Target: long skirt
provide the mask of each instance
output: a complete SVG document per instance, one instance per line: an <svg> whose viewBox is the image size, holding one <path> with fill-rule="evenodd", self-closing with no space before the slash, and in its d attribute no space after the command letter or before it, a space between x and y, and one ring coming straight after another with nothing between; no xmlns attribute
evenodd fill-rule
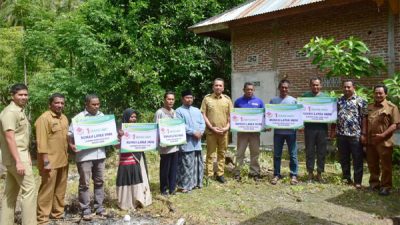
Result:
<svg viewBox="0 0 400 225"><path fill-rule="evenodd" d="M145 207L152 204L152 198L150 190L149 182L145 163L144 154L141 156L139 164L131 165L121 165L118 167L117 180L117 193L118 205L121 209L125 210L134 209L138 207ZM140 174L137 173L138 170Z"/></svg>
<svg viewBox="0 0 400 225"><path fill-rule="evenodd" d="M203 185L204 165L202 153L201 151L195 151L194 161L193 180L193 188L202 188L203 186Z"/></svg>
<svg viewBox="0 0 400 225"><path fill-rule="evenodd" d="M201 188L202 186L203 175L204 167L201 151L194 151L190 152L179 152L178 167L177 182L178 188L183 189L189 191L195 188Z"/></svg>

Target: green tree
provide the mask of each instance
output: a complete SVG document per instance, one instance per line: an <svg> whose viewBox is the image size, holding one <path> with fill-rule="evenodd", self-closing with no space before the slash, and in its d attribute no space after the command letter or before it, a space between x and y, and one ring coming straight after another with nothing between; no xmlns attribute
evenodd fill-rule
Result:
<svg viewBox="0 0 400 225"><path fill-rule="evenodd" d="M193 88L200 100L211 88L213 78L223 76L229 85L230 65L230 51L228 43L196 36L186 28L225 9L238 3L238 1L221 2L209 0L201 2L195 1L124 1L88 0L75 10L39 19L27 28L24 44L30 62L31 84L39 94L33 94L31 103L34 109L39 108L51 92L58 91L64 93L75 102L87 93L96 92L103 98L104 111L119 113L126 107L134 107L142 111L152 112L161 105L163 91L168 90L180 91L185 88ZM69 107L73 106L73 111L78 110L79 105L70 102Z"/></svg>
<svg viewBox="0 0 400 225"><path fill-rule="evenodd" d="M47 99L50 94L57 91L67 95L67 114L71 116L82 109L83 105L82 99L85 94L95 92L102 98L103 111L119 115L125 107L133 107L150 116L161 105L163 92L168 89L178 92L186 88L192 88L198 99L196 104L200 103L202 97L211 91L211 82L215 77L224 77L229 91L230 77L230 49L228 43L208 38L199 37L187 30L189 26L239 4L244 0L209 0L199 1L185 0L167 1L145 0L113 0L61 1L22 0L8 2L9 6L0 8L0 12L6 8L11 9L16 6L22 4L24 11L8 10L9 14L13 16L14 20L3 19L2 26L11 26L18 24L24 25L22 52L16 55L25 59L31 96L30 103L34 120L47 106ZM23 62L18 62L16 68L24 68Z"/></svg>
<svg viewBox="0 0 400 225"><path fill-rule="evenodd" d="M382 57L377 57L370 55L370 51L366 44L360 40L353 37L343 40L336 44L334 38L328 38L328 39L316 37L310 40L310 42L303 47L303 51L305 52L307 57L312 59L312 64L317 66L320 71L325 72L328 77L333 76L343 76L351 78L359 78L366 76L381 74L385 67Z"/></svg>
<svg viewBox="0 0 400 225"><path fill-rule="evenodd" d="M23 67L20 66L23 62L22 54L23 50L23 32L21 27L14 27L10 28L0 28L0 92L0 110L9 103L9 88L11 84L19 82L23 82Z"/></svg>

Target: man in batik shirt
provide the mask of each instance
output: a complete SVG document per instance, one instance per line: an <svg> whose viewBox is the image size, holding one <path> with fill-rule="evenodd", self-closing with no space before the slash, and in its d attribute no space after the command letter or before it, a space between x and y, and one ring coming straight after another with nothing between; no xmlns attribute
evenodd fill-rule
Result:
<svg viewBox="0 0 400 225"><path fill-rule="evenodd" d="M353 163L354 177L354 184L357 189L360 189L363 175L363 155L362 142L366 141L366 127L368 113L367 106L367 102L363 99L355 94L355 86L353 81L349 80L345 80L343 83L343 89L344 95L338 99L337 108L338 112L337 119L337 127L336 131L337 139L337 144L340 156L340 162L342 169L343 179L346 183L351 184L353 183L350 172L350 163L352 158ZM334 133L333 129L332 133Z"/></svg>

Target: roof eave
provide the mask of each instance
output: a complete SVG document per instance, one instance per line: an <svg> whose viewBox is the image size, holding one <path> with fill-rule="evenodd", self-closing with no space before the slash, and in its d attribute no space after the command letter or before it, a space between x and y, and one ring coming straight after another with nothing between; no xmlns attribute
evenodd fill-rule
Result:
<svg viewBox="0 0 400 225"><path fill-rule="evenodd" d="M226 22L215 24L208 25L204 26L197 26L200 24L196 24L188 28L190 30L199 35L212 37L217 38L223 40L230 40L231 32L231 28L245 25L258 22L271 20L287 16L291 16L312 11L334 6L338 6L350 3L359 2L364 0L328 0L320 3L301 6L284 10L281 10L269 13L252 16Z"/></svg>
<svg viewBox="0 0 400 225"><path fill-rule="evenodd" d="M198 35L204 36L211 37L227 41L230 41L231 36L229 26L225 23L219 23L221 24L216 24L208 26L198 27L191 26L188 29Z"/></svg>

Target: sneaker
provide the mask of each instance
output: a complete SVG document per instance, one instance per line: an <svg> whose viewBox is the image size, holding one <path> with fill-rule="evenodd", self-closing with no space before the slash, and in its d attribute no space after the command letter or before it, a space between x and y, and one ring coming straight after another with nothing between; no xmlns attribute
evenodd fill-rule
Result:
<svg viewBox="0 0 400 225"><path fill-rule="evenodd" d="M390 195L390 190L387 188L381 188L379 192L379 195L383 196L387 196Z"/></svg>
<svg viewBox="0 0 400 225"><path fill-rule="evenodd" d="M275 176L270 182L272 185L276 185L280 179L279 176Z"/></svg>
<svg viewBox="0 0 400 225"><path fill-rule="evenodd" d="M354 187L359 190L363 187L362 186L361 184L355 184Z"/></svg>
<svg viewBox="0 0 400 225"><path fill-rule="evenodd" d="M93 218L92 214L86 214L82 216L82 220L87 221L91 221Z"/></svg>
<svg viewBox="0 0 400 225"><path fill-rule="evenodd" d="M217 181L223 184L224 183L226 182L224 178L224 176L216 176L216 181Z"/></svg>
<svg viewBox="0 0 400 225"><path fill-rule="evenodd" d="M298 183L297 177L296 176L292 176L290 182L291 185L297 185Z"/></svg>

